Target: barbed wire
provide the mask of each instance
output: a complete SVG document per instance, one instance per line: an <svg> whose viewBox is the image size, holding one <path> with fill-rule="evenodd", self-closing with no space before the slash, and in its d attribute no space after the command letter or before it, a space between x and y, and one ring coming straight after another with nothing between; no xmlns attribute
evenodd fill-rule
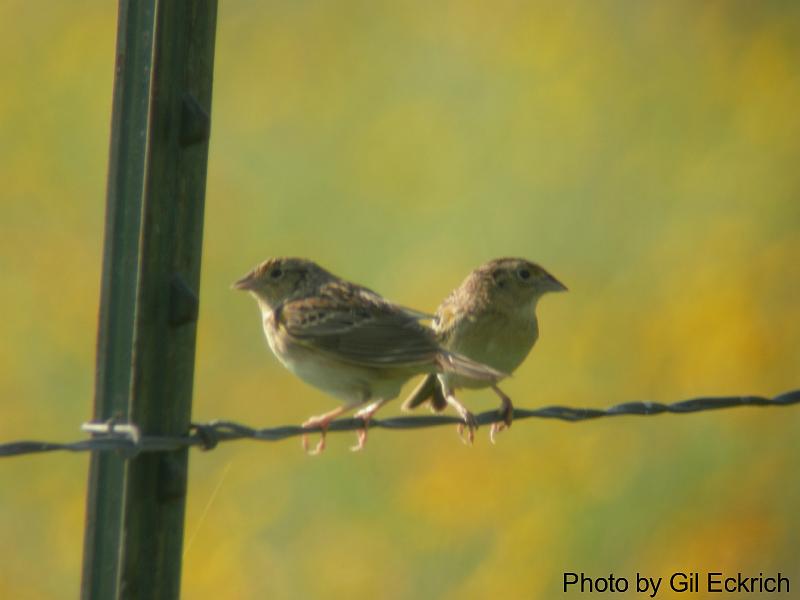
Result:
<svg viewBox="0 0 800 600"><path fill-rule="evenodd" d="M193 423L188 434L178 436L142 435L136 425L111 419L105 422L90 422L82 425L82 431L91 434L90 438L70 443L62 443L39 441L20 441L0 444L0 457L6 457L55 451L90 452L116 451L130 457L142 452L169 451L189 447L199 447L206 450L214 449L218 443L244 439L264 441L277 441L318 431L318 427L285 426L256 429L236 422L220 420L202 424ZM649 402L629 402L602 409L553 406L536 409L514 409L514 422L530 418L557 419L572 422L615 416L652 416L666 413L681 414L745 406L770 407L787 406L800 403L800 390L794 390L769 398L757 396L700 397L668 404ZM464 423L459 417L441 415L405 416L371 420L368 427L395 430L416 429ZM328 432L352 431L363 428L363 421L355 417L331 422ZM486 425L503 420L497 410L491 410L476 415L477 425Z"/></svg>

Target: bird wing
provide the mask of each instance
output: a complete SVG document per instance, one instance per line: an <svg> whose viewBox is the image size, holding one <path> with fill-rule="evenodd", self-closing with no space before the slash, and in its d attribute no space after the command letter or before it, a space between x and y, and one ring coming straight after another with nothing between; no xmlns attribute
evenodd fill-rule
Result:
<svg viewBox="0 0 800 600"><path fill-rule="evenodd" d="M326 286L314 297L293 301L283 305L278 316L278 322L296 342L309 348L329 355L337 360L371 368L404 367L428 364L433 365L439 352L439 347L432 332L417 321L426 315L393 304L367 289L337 282Z"/></svg>

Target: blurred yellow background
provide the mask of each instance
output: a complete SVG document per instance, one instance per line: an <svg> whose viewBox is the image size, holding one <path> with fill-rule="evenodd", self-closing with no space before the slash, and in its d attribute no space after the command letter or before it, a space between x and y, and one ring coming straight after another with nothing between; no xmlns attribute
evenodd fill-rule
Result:
<svg viewBox="0 0 800 600"><path fill-rule="evenodd" d="M292 424L337 405L283 370L265 346L254 302L228 286L262 258L300 254L404 304L430 311L475 265L495 256L520 255L541 263L571 289L540 304L541 341L505 388L520 408L556 404L598 407L634 400L674 401L698 395L765 394L800 388L800 4L787 2L311 2L229 1L219 11L194 408L195 421L228 418L256 426ZM800 408L748 408L678 417L622 418L575 424L536 420L519 422L492 447L482 429L473 448L463 447L452 427L402 433L374 431L363 454L350 454L351 434L332 434L327 453L315 459L304 456L297 441L225 444L211 453L191 452L183 583L183 598L579 598L561 592L562 573L669 576L675 570L781 571L800 587ZM0 174L3 214L0 223L0 398L0 442L22 439L74 440L91 410L116 19L113 1L38 4L12 0L0 4ZM87 456L51 454L0 461L0 598L26 599L76 598L79 589ZM476 412L497 404L490 392L462 392ZM380 414L399 413L397 401Z"/></svg>

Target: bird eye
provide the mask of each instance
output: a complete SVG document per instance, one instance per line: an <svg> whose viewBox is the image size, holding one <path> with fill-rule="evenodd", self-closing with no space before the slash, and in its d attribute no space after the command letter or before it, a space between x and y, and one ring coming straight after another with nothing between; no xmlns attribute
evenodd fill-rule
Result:
<svg viewBox="0 0 800 600"><path fill-rule="evenodd" d="M528 269L522 268L517 271L519 278L523 280L527 280L531 277L531 273Z"/></svg>
<svg viewBox="0 0 800 600"><path fill-rule="evenodd" d="M283 275L283 271L279 268L276 268L271 271L270 276L273 279L277 279L279 278Z"/></svg>

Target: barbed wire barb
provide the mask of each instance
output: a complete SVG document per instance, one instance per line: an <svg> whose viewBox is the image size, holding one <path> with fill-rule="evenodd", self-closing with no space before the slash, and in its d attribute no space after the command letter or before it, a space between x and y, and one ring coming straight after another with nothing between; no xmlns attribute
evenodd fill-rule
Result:
<svg viewBox="0 0 800 600"><path fill-rule="evenodd" d="M143 435L136 424L112 419L104 422L87 422L80 429L90 434L90 438L70 443L38 441L19 441L0 444L0 457L7 457L57 451L80 452L91 451L95 452L116 451L128 457L144 452L167 451L196 446L209 451L222 442L246 439L262 441L277 441L320 430L295 425L256 429L233 421L219 420L203 424L193 423L186 435L176 436ZM628 402L602 409L552 406L535 409L514 409L514 422L531 418L552 419L574 422L614 416L653 416L667 413L682 414L746 406L765 407L784 407L800 403L800 390L794 390L769 398L757 396L700 397L667 404L652 402ZM409 430L463 423L459 417L444 415L424 415L420 416L403 416L371 420L369 429ZM352 431L363 428L363 421L355 417L331 422L328 432ZM501 421L501 416L495 409L475 415L479 426Z"/></svg>

